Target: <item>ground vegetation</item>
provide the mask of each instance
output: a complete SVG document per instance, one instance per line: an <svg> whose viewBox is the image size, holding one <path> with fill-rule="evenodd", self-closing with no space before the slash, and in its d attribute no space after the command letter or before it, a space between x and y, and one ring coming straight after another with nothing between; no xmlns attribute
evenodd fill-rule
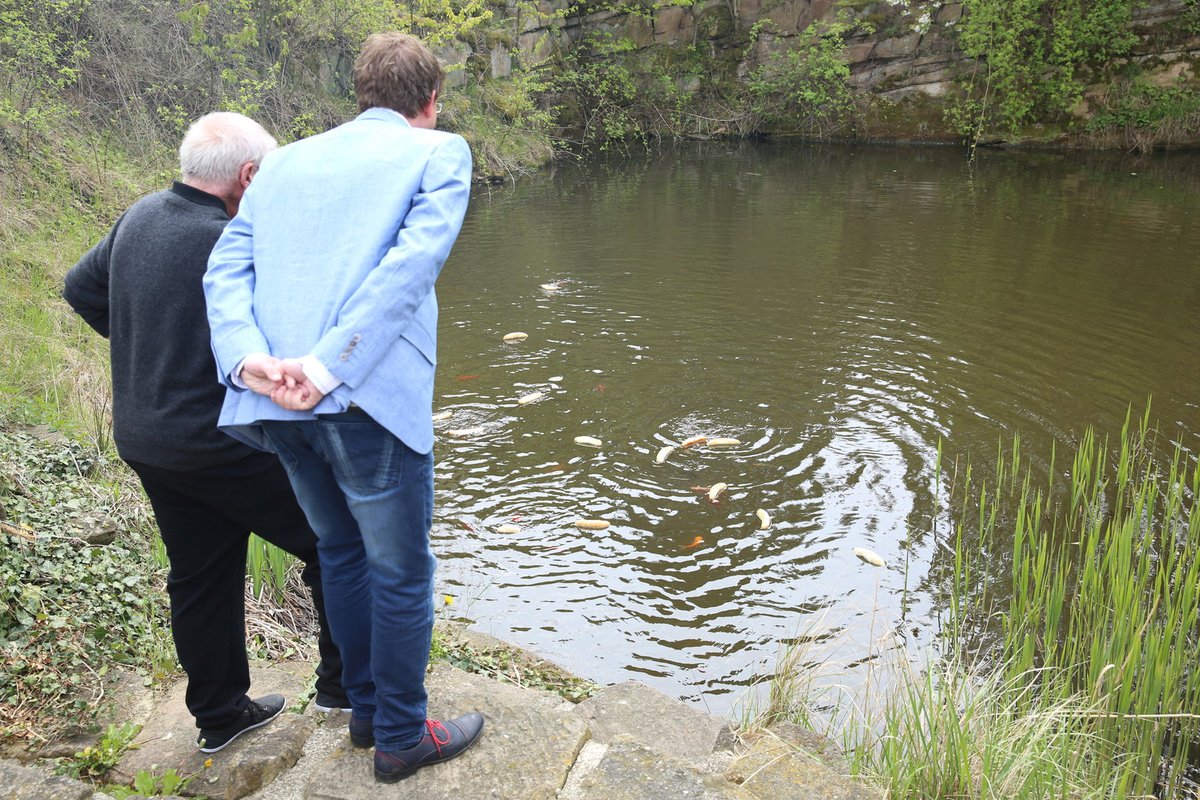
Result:
<svg viewBox="0 0 1200 800"><path fill-rule="evenodd" d="M756 727L782 718L821 729L842 739L855 772L885 787L896 798L953 797L1134 798L1187 796L1193 789L1193 759L1200 726L1196 713L1200 681L1191 663L1200 639L1200 508L1196 504L1200 468L1150 426L1149 409L1112 440L1087 431L1064 471L1051 466L1047 482L1036 481L1022 459L1019 439L999 451L993 473L980 481L965 464L946 468L949 503L942 520L953 546L944 563L930 567L946 581L942 639L930 653L911 652L897 627L873 616L865 678L856 690L847 690L844 667L825 658L831 633L819 624L783 653L762 705L748 710L747 724Z"/></svg>

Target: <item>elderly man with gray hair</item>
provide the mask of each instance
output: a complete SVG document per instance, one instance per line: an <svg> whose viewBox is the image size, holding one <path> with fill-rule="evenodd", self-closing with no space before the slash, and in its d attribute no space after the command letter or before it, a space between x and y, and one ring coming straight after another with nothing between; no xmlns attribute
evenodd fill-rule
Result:
<svg viewBox="0 0 1200 800"><path fill-rule="evenodd" d="M113 389L113 434L119 454L138 475L152 505L170 563L167 585L176 652L188 679L186 703L200 730L198 744L203 752L217 752L245 732L266 724L281 712L286 700L277 694L251 700L244 626L245 560L251 531L306 562L302 577L312 592L320 627L315 701L319 709L350 708L342 684L342 662L326 623L315 536L276 457L239 443L216 428L225 390L216 381L202 282L211 249L233 216L263 157L276 146L275 140L256 122L239 114L220 112L201 117L188 131L180 148L181 179L167 189L142 198L121 216L107 236L86 253L66 276L64 298L91 327L110 341Z"/></svg>

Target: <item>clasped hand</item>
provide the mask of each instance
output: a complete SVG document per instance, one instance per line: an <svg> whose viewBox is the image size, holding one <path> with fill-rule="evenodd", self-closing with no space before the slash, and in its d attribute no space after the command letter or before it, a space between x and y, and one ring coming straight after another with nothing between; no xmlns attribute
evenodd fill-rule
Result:
<svg viewBox="0 0 1200 800"><path fill-rule="evenodd" d="M240 376L248 388L257 393L267 396L278 405L288 410L299 411L309 410L316 406L324 396L306 375L298 359L281 359L262 353L249 355L244 361Z"/></svg>

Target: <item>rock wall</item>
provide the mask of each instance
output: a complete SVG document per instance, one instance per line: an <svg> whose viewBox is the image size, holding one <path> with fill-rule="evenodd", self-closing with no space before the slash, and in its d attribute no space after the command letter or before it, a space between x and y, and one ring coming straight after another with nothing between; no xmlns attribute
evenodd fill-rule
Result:
<svg viewBox="0 0 1200 800"><path fill-rule="evenodd" d="M667 6L651 13L602 10L568 13L568 0L538 0L536 12L510 10L511 37L483 54L492 77L506 77L516 65L535 66L575 46L586 32L604 32L631 40L638 51L648 54L667 48L702 45L723 64L732 64L736 77L743 78L771 55L792 49L800 36L842 20L859 23L858 29L872 31L850 36L843 52L855 88L884 102L873 104L862 133L866 138L949 141L956 138L942 120L941 106L976 65L957 48L955 30L964 16L963 3L931 0L882 0L878 2L847 2L843 0L700 0L690 5ZM1135 13L1134 30L1139 40L1128 60L1140 66L1140 81L1159 87L1194 80L1200 73L1200 35L1188 33L1189 26L1200 32L1200 18L1193 27L1180 23L1186 15L1198 16L1190 0L1150 0ZM1086 117L1110 87L1102 81L1091 87L1076 113ZM449 57L466 61L468 53L457 53ZM751 46L751 30L757 26L757 36Z"/></svg>

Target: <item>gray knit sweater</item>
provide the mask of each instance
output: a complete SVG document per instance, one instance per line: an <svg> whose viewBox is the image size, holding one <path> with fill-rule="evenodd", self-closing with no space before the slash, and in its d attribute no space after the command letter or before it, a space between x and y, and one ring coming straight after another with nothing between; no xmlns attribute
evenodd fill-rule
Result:
<svg viewBox="0 0 1200 800"><path fill-rule="evenodd" d="M256 452L218 431L216 425L225 390L219 383L211 347L202 282L209 254L229 219L222 201L215 196L177 182L170 189L142 198L124 213L106 237L84 255L66 276L63 297L90 326L110 340L113 392L114 441L122 458L166 469L183 470L229 463Z"/></svg>

